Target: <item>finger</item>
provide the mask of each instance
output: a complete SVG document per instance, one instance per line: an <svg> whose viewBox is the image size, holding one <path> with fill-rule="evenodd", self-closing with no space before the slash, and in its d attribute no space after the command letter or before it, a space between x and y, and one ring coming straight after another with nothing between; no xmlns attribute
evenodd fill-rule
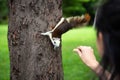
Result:
<svg viewBox="0 0 120 80"><path fill-rule="evenodd" d="M84 48L84 46L80 46L76 48L82 52Z"/></svg>
<svg viewBox="0 0 120 80"><path fill-rule="evenodd" d="M79 56L83 55L82 54L80 50L78 49L77 49L72 50L80 55Z"/></svg>
<svg viewBox="0 0 120 80"><path fill-rule="evenodd" d="M81 51L85 49L92 49L91 46L80 46L77 48L81 50Z"/></svg>
<svg viewBox="0 0 120 80"><path fill-rule="evenodd" d="M80 46L77 48L85 48L90 46Z"/></svg>
<svg viewBox="0 0 120 80"><path fill-rule="evenodd" d="M84 49L86 47L84 46L80 46L76 48L80 49Z"/></svg>
<svg viewBox="0 0 120 80"><path fill-rule="evenodd" d="M85 46L79 46L76 48L83 48Z"/></svg>
<svg viewBox="0 0 120 80"><path fill-rule="evenodd" d="M92 49L92 47L90 46L87 47L90 49Z"/></svg>

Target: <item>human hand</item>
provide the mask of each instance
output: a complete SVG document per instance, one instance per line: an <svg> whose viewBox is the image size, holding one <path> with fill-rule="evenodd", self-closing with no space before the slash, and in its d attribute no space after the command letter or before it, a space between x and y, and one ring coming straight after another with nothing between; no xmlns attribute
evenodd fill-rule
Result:
<svg viewBox="0 0 120 80"><path fill-rule="evenodd" d="M96 69L99 64L96 59L94 55L93 49L91 47L85 46L79 46L79 47L74 49L73 52L74 50L77 54L78 53L79 56L84 63L89 67L94 70Z"/></svg>

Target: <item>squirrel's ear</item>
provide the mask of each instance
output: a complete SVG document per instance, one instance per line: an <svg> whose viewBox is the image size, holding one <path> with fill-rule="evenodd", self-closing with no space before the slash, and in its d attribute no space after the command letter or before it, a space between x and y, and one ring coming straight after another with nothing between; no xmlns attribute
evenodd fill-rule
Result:
<svg viewBox="0 0 120 80"><path fill-rule="evenodd" d="M85 16L85 19L88 23L90 21L91 17L87 12L84 16Z"/></svg>

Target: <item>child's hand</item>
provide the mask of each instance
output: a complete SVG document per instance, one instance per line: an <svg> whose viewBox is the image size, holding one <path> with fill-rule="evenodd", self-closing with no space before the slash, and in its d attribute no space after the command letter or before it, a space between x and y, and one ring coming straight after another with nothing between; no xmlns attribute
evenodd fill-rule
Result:
<svg viewBox="0 0 120 80"><path fill-rule="evenodd" d="M77 52L79 55L79 56L84 63L89 67L94 70L96 69L99 63L97 61L94 55L93 49L91 47L85 46L81 46L79 47L74 49L73 51Z"/></svg>

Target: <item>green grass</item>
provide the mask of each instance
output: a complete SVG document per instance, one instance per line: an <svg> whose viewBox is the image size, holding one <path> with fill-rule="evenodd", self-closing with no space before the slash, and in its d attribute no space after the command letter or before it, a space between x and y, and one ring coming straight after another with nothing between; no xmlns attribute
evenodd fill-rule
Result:
<svg viewBox="0 0 120 80"><path fill-rule="evenodd" d="M7 25L0 25L0 80L9 80L9 77L10 73L9 75L10 70L10 66L9 63L10 65L9 58L8 46L7 42L8 44L7 39Z"/></svg>
<svg viewBox="0 0 120 80"><path fill-rule="evenodd" d="M72 30L66 33L62 36L62 54L63 62L64 76L64 80L92 80L93 76L94 78L94 73L79 59L78 55L73 52L73 49L76 47L81 45L92 46L93 50L94 49L96 57L97 57L98 60L99 58L98 54L97 56L96 41L96 34L94 29L90 27L84 27L86 28L76 29ZM7 41L7 25L0 25L0 80L9 80L10 65L9 58L8 46Z"/></svg>
<svg viewBox="0 0 120 80"><path fill-rule="evenodd" d="M95 30L91 27L86 27L79 29L75 29L68 32L63 35L62 40L63 41L62 44L63 48L62 46L63 61L64 75L64 79L67 80L91 80L93 79L95 75L94 74L80 59L77 54L73 52L73 49L77 47L78 46L82 45L87 46L91 46L94 50L95 54L98 60L99 58L99 57L97 53L96 44L96 34Z"/></svg>

